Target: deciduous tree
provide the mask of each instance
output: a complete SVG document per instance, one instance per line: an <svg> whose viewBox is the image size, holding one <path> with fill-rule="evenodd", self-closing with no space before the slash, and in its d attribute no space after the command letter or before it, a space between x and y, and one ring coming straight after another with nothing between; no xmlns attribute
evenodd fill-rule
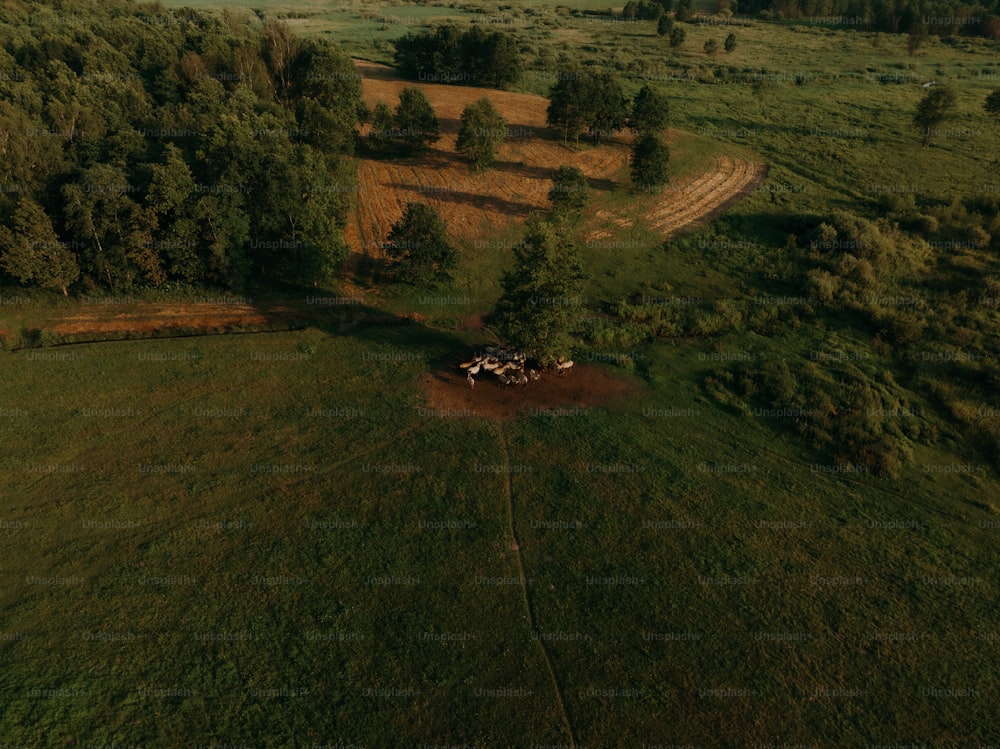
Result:
<svg viewBox="0 0 1000 749"><path fill-rule="evenodd" d="M931 145L940 124L952 114L956 101L956 95L953 89L946 86L939 86L931 89L919 103L913 118L914 124L921 130L923 147L927 147Z"/></svg>
<svg viewBox="0 0 1000 749"><path fill-rule="evenodd" d="M404 215L392 227L386 242L386 254L395 261L398 278L407 283L423 285L450 280L450 272L457 264L457 253L447 238L446 224L432 207L424 203L407 203Z"/></svg>
<svg viewBox="0 0 1000 749"><path fill-rule="evenodd" d="M32 283L43 288L58 289L67 295L67 287L79 277L79 269L74 253L60 241L47 214L41 206L29 199L20 199L13 216L12 228L0 225L0 264L6 272L22 283Z"/></svg>
<svg viewBox="0 0 1000 749"><path fill-rule="evenodd" d="M536 216L529 220L524 242L514 248L515 264L513 269L503 274L501 281L502 295L496 306L495 324L503 339L518 348L537 357L543 365L552 363L557 357L569 357L571 345L570 333L578 318L581 304L580 293L585 277L578 252L565 226L546 222Z"/></svg>
<svg viewBox="0 0 1000 749"><path fill-rule="evenodd" d="M506 121L488 98L484 97L478 101L465 107L461 117L461 125L456 144L456 149L468 159L473 169L479 171L490 168L495 160L497 147L505 141L507 125Z"/></svg>
<svg viewBox="0 0 1000 749"><path fill-rule="evenodd" d="M669 147L654 134L646 134L633 144L630 162L630 171L633 182L638 186L644 189L657 188L667 183L669 178Z"/></svg>
<svg viewBox="0 0 1000 749"><path fill-rule="evenodd" d="M405 87L400 94L399 103L395 112L394 123L399 132L403 143L413 150L423 150L440 138L440 123L429 101L420 87Z"/></svg>

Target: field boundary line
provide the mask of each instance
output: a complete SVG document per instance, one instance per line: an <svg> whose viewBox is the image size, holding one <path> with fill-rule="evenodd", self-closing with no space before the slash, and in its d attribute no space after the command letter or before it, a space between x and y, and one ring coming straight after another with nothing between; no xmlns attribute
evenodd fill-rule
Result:
<svg viewBox="0 0 1000 749"><path fill-rule="evenodd" d="M518 567L522 598L526 611L531 632L538 634L534 613L528 592L525 566L515 529L513 496L509 471L504 471L504 480L508 511L509 529ZM577 745L575 735L563 697L562 690L550 655L542 637L535 637L536 641L543 657L552 682L556 699L569 737L571 749L576 749ZM502 423L496 420L505 466L510 464L510 457Z"/></svg>

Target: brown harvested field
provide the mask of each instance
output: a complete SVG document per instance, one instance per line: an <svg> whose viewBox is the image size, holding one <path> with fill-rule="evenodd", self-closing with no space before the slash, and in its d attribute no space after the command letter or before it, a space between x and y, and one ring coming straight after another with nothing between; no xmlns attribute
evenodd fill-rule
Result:
<svg viewBox="0 0 1000 749"><path fill-rule="evenodd" d="M148 333L173 329L222 330L227 328L274 324L297 317L289 307L279 307L263 310L244 304L180 303L173 304L139 303L112 307L101 305L84 307L55 319L52 331L59 335L74 335L120 333Z"/></svg>
<svg viewBox="0 0 1000 749"><path fill-rule="evenodd" d="M612 189L626 178L629 149L627 136L599 146L573 150L552 139L546 125L547 99L539 96L480 88L408 81L397 78L392 68L365 61L354 61L363 78L364 100L371 107L380 100L395 108L401 89L415 84L424 90L442 123L442 137L425 156L391 161L361 160L358 171L360 201L346 231L347 242L357 253L381 256L379 248L393 223L401 216L407 202L422 201L431 204L446 220L453 240L471 241L498 233L524 220L532 211L546 209L551 171L564 164L581 168L594 189ZM661 194L641 195L631 202L630 216L599 212L593 218L599 226L590 235L591 240L611 236L613 228L629 228L637 215L666 237L699 224L721 212L760 182L767 173L764 165L722 156L704 173L689 176ZM486 95L507 120L511 136L501 147L495 167L484 174L473 174L454 151L463 108Z"/></svg>
<svg viewBox="0 0 1000 749"><path fill-rule="evenodd" d="M590 364L579 364L566 374L543 373L541 379L524 386L503 386L493 377L478 378L474 388L470 388L463 373L457 368L428 372L422 382L427 400L427 408L443 417L476 417L506 420L527 412L534 415L548 415L554 417L569 415L575 410L596 407L633 395L641 387L636 380L617 377L604 368Z"/></svg>

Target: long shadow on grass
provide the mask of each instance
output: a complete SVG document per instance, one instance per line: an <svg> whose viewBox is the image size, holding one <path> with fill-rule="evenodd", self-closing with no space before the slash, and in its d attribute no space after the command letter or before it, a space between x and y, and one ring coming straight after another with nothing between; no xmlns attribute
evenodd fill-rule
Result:
<svg viewBox="0 0 1000 749"><path fill-rule="evenodd" d="M342 308L336 315L325 315L313 321L312 326L333 337L349 337L375 345L380 350L371 352L390 361L408 362L423 361L431 371L451 367L457 364L462 354L471 348L467 342L453 333L429 327L410 318L397 316L365 305L353 305L349 308ZM488 340L488 335L483 332L484 341Z"/></svg>
<svg viewBox="0 0 1000 749"><path fill-rule="evenodd" d="M493 210L506 215L512 215L520 217L527 217L536 207L530 204L511 201L491 195L484 195L446 189L429 189L398 183L391 183L390 186L395 189L406 190L420 194L432 195L442 202L448 202L483 210Z"/></svg>

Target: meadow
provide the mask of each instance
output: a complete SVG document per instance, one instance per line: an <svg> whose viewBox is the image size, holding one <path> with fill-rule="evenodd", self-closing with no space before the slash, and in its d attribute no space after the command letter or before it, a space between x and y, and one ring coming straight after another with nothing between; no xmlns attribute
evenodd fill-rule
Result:
<svg viewBox="0 0 1000 749"><path fill-rule="evenodd" d="M289 18L302 33L328 34L356 57L388 64L391 39L427 19L511 15L537 57L520 89L545 94L544 71L563 58L618 70L631 95L649 81L670 95L682 175L724 152L767 162L768 180L711 224L665 242L641 224L589 245L581 223L578 238L590 276L585 295L595 326L574 355L580 367L608 370L632 388L629 397L565 404L496 420L476 411L480 384L457 410L431 406L424 380L490 340L489 331L463 322L492 309L513 228L484 250L466 242L454 287L434 290L359 286L274 292L266 301L309 309L300 329L268 333L72 343L1 352L0 453L0 737L9 746L587 746L982 746L1000 741L996 539L1000 529L1000 489L993 457L972 427L1000 408L919 345L881 347L867 317L798 302L809 260L802 233L835 208L878 217L884 198L915 194L929 205L990 192L1000 133L980 104L1000 80L995 43L929 41L911 58L903 38L759 21L736 27L738 49L708 58L701 45L728 32L728 25L690 25L683 49L671 52L650 23L602 23L572 12L607 8L603 2L430 5L313 2L265 4L263 14ZM894 477L843 468L830 449L800 436L794 402L781 409L724 387L736 363L759 367L782 361L814 364L831 381L858 379L907 401L879 421L903 424L908 455ZM938 249L921 276L890 281L876 293L920 295L927 319L936 321L957 288L997 275L995 250L984 248L953 255ZM10 288L0 298L1 329L52 328L82 302ZM932 148L922 148L910 115L929 80L951 83L959 93L957 115ZM689 320L686 334L630 337L609 310L636 296ZM992 364L998 311L982 303L940 332ZM634 199L625 185L594 197L590 210L617 210ZM364 305L317 307L309 298L363 293ZM214 9L221 2L165 2ZM419 323L388 317L418 312Z"/></svg>

